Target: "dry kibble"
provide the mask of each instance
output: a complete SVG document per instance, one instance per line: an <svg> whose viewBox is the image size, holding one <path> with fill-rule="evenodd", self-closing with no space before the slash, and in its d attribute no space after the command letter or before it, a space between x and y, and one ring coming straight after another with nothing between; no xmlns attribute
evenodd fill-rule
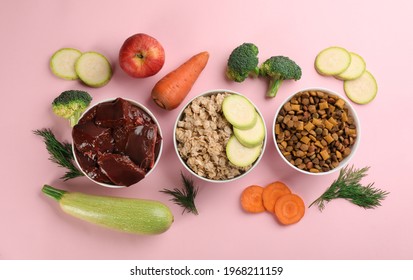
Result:
<svg viewBox="0 0 413 280"><path fill-rule="evenodd" d="M281 152L291 164L295 165L297 168L314 173L325 172L335 168L349 155L357 137L357 128L355 125L354 119L344 100L334 95L321 91L304 91L297 94L288 102L282 107L276 119L275 130L276 141Z"/></svg>
<svg viewBox="0 0 413 280"><path fill-rule="evenodd" d="M308 131L312 131L315 127L314 124L313 124L310 122L308 122L304 127L304 129Z"/></svg>
<svg viewBox="0 0 413 280"><path fill-rule="evenodd" d="M325 101L319 104L319 110L323 110L329 108L328 102L326 101Z"/></svg>
<svg viewBox="0 0 413 280"><path fill-rule="evenodd" d="M301 144L303 145L300 145L300 149L304 152L308 151L309 146L305 144Z"/></svg>
<svg viewBox="0 0 413 280"><path fill-rule="evenodd" d="M335 106L340 107L338 108L343 109L345 104L345 101L341 99L339 99L335 102Z"/></svg>
<svg viewBox="0 0 413 280"><path fill-rule="evenodd" d="M306 136L303 136L300 140L302 143L307 144L312 140L308 137Z"/></svg>
<svg viewBox="0 0 413 280"><path fill-rule="evenodd" d="M334 141L335 141L333 137L329 134L324 137L324 138L327 142L329 144Z"/></svg>
<svg viewBox="0 0 413 280"><path fill-rule="evenodd" d="M326 150L322 150L320 153L320 154L324 160L326 160L330 158L329 152Z"/></svg>

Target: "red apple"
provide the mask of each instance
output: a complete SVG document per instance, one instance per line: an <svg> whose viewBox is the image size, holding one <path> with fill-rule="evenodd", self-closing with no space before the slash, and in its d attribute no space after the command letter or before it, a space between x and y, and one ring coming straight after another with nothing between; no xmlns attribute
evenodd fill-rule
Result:
<svg viewBox="0 0 413 280"><path fill-rule="evenodd" d="M162 67L163 67L165 59L165 53L162 45L155 38L143 33L138 33L126 39L119 52L119 63L124 72L125 72L132 77L137 78L142 78L152 76L159 72Z"/></svg>

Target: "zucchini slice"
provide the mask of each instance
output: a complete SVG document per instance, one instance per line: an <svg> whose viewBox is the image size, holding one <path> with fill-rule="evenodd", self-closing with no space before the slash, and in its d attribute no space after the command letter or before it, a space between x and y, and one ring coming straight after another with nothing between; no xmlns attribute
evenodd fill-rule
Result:
<svg viewBox="0 0 413 280"><path fill-rule="evenodd" d="M243 130L234 127L233 130L235 136L242 145L252 148L258 145L261 145L265 137L265 127L264 123L262 119L256 111L257 116L257 120L252 128Z"/></svg>
<svg viewBox="0 0 413 280"><path fill-rule="evenodd" d="M76 49L72 48L63 48L56 51L52 56L50 60L50 68L53 74L58 77L67 80L75 80L79 78L75 70L75 64L77 60L82 54L82 52Z"/></svg>
<svg viewBox="0 0 413 280"><path fill-rule="evenodd" d="M315 67L316 71L322 75L331 76L337 75L343 72L350 66L351 60L351 56L349 52L345 49L341 47L333 46L335 47L330 47L323 50L316 56L315 63Z"/></svg>
<svg viewBox="0 0 413 280"><path fill-rule="evenodd" d="M247 147L241 144L233 134L229 140L226 146L226 154L229 161L233 164L239 167L246 167L250 165L256 161L260 155L262 150L261 144L252 148Z"/></svg>
<svg viewBox="0 0 413 280"><path fill-rule="evenodd" d="M99 53L95 52L85 52L78 58L75 64L75 70L81 81L85 84L91 87L101 87L107 84L110 80L112 76L112 69L110 64L107 58L103 55Z"/></svg>
<svg viewBox="0 0 413 280"><path fill-rule="evenodd" d="M344 81L344 90L348 98L352 101L358 104L366 104L372 101L376 97L378 89L377 83L374 77L370 72L366 70L358 79L352 80Z"/></svg>
<svg viewBox="0 0 413 280"><path fill-rule="evenodd" d="M255 108L251 102L246 98L240 95L233 94L224 98L222 105L222 110L225 117L228 121L230 123L236 128L243 129L248 129L252 128L255 124L257 120L257 114Z"/></svg>
<svg viewBox="0 0 413 280"><path fill-rule="evenodd" d="M350 51L351 58L351 62L348 68L343 72L335 76L337 79L344 80L353 80L358 78L363 74L366 69L366 64L363 58L359 55L355 53L351 52Z"/></svg>

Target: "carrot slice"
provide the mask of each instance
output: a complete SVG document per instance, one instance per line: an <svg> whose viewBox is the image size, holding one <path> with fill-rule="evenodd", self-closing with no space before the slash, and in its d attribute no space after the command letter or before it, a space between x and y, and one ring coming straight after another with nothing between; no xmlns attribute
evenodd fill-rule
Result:
<svg viewBox="0 0 413 280"><path fill-rule="evenodd" d="M263 200L264 208L269 212L273 213L274 209L275 203L279 197L286 194L290 194L291 192L288 186L285 184L279 181L275 181L266 186L263 191Z"/></svg>
<svg viewBox="0 0 413 280"><path fill-rule="evenodd" d="M244 210L251 213L257 213L264 212L265 210L264 205L263 207L262 195L264 188L260 186L256 185L253 185L246 187L243 191L241 195L241 205Z"/></svg>
<svg viewBox="0 0 413 280"><path fill-rule="evenodd" d="M301 197L295 194L287 194L282 196L276 201L274 209L274 213L277 218L281 224L287 225L296 223L301 220L305 213L305 205Z"/></svg>

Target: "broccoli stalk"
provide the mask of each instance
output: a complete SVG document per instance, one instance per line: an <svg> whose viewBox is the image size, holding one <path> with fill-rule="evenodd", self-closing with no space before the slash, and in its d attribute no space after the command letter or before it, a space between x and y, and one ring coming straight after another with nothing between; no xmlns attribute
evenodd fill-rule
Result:
<svg viewBox="0 0 413 280"><path fill-rule="evenodd" d="M228 79L237 82L242 82L250 76L257 77L259 73L258 60L258 47L251 43L243 43L243 44L234 49L230 55L227 64L226 75Z"/></svg>
<svg viewBox="0 0 413 280"><path fill-rule="evenodd" d="M269 80L269 84L267 92L267 97L275 97L281 85L284 80L300 80L302 73L301 68L293 61L287 57L283 56L273 56L268 59L262 63L259 69L259 75Z"/></svg>
<svg viewBox="0 0 413 280"><path fill-rule="evenodd" d="M82 114L90 104L92 97L87 92L78 90L70 90L62 92L58 97L56 97L52 103L52 109L54 113L58 116L62 117L69 120L71 127L75 126L78 122L79 119Z"/></svg>

